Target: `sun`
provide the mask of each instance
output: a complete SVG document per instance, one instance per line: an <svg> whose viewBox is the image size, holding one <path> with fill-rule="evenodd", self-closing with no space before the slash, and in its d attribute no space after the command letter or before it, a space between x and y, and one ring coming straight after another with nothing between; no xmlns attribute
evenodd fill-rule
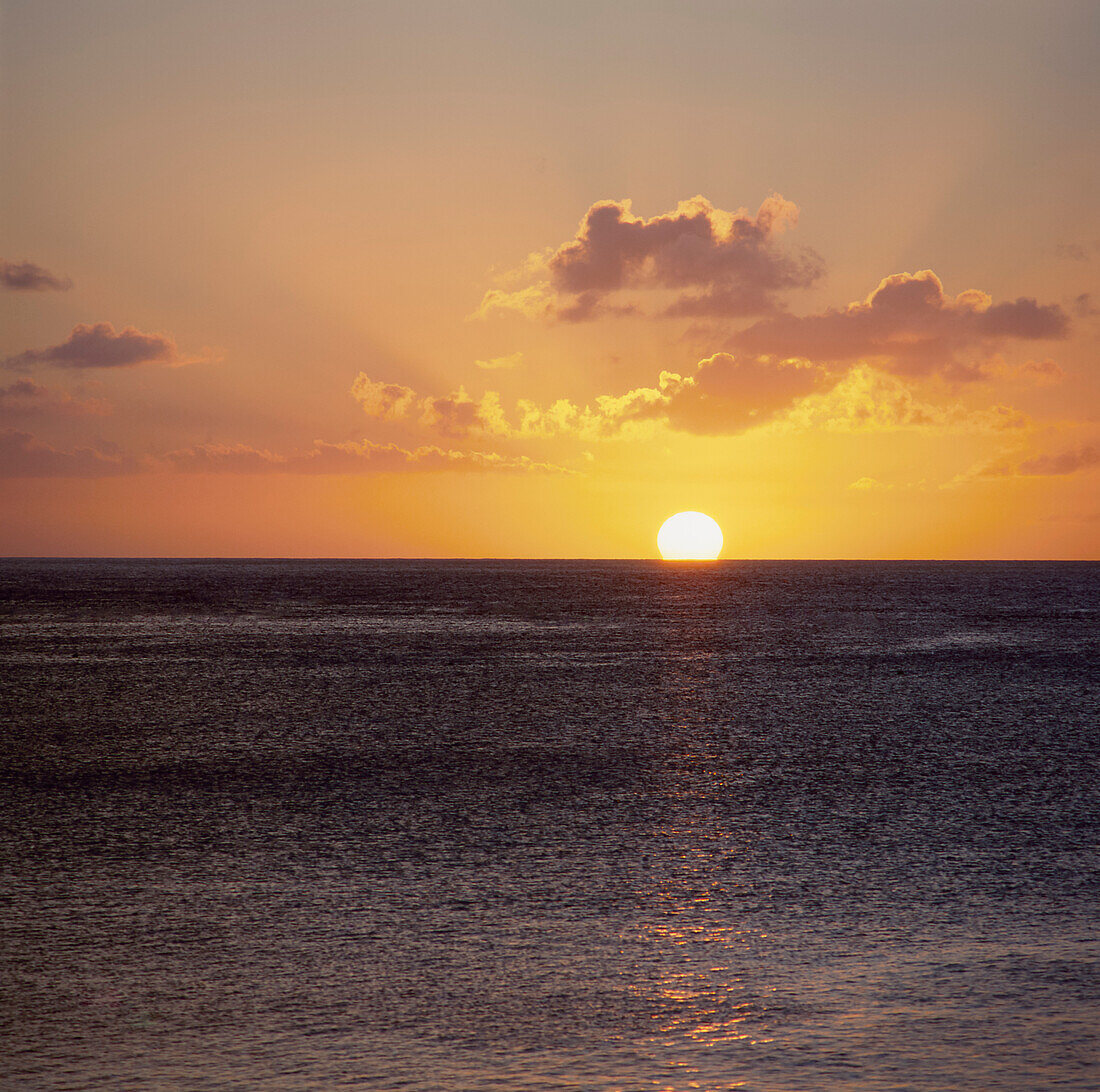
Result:
<svg viewBox="0 0 1100 1092"><path fill-rule="evenodd" d="M663 560L716 560L720 553L723 543L723 534L717 522L708 515L695 511L682 511L668 518L662 525L657 536L658 549Z"/></svg>

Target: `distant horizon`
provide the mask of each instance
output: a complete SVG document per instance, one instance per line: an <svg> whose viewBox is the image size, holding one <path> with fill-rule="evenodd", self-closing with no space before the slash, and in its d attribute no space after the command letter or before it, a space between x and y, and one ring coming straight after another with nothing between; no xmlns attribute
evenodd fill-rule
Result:
<svg viewBox="0 0 1100 1092"><path fill-rule="evenodd" d="M645 563L674 567L702 567L726 564L805 564L828 563L861 564L960 564L1100 564L1100 558L1049 557L1035 558L989 557L985 558L959 557L918 558L914 557L872 558L828 557L755 557L719 558L712 560L668 560L657 557L625 557L441 556L342 556L306 555L292 556L268 555L0 555L0 561L195 561L232 561L423 562L510 562Z"/></svg>

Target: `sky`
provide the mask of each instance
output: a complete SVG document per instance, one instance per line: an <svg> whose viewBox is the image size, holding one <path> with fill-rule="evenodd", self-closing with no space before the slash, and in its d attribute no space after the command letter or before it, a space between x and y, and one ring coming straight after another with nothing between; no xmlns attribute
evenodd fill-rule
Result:
<svg viewBox="0 0 1100 1092"><path fill-rule="evenodd" d="M335 0L4 0L0 5L0 553L11 556L656 557L656 529L674 511L700 509L722 525L726 558L1097 558L1100 539L1100 80L1100 7L1090 2L454 2Z"/></svg>

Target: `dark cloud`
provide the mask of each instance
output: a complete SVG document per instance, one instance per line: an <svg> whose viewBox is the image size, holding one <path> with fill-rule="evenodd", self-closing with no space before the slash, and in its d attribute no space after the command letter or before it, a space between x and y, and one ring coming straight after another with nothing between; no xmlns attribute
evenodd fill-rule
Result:
<svg viewBox="0 0 1100 1092"><path fill-rule="evenodd" d="M93 325L79 323L63 343L38 350L29 350L4 360L4 365L10 368L24 370L34 365L41 364L73 369L127 367L150 363L176 364L182 362L175 344L171 338L160 334L145 334L131 326L116 332L110 322L101 322Z"/></svg>
<svg viewBox="0 0 1100 1092"><path fill-rule="evenodd" d="M65 477L102 477L135 472L139 468L134 458L113 452L84 447L67 450L59 449L36 439L32 434L17 429L1 429L0 434L0 477L14 478Z"/></svg>
<svg viewBox="0 0 1100 1092"><path fill-rule="evenodd" d="M823 273L823 261L810 250L783 250L776 243L778 235L797 220L798 207L776 194L766 199L754 217L745 208L732 213L716 208L701 195L679 204L675 211L644 219L633 215L629 201L602 201L589 208L574 239L539 261L547 279L517 291L492 290L485 296L479 313L510 309L535 317L581 322L611 312L635 311L634 305L608 303L610 295L623 289L664 289L680 293L665 313L677 315L744 316L778 310L780 293L812 285Z"/></svg>
<svg viewBox="0 0 1100 1092"><path fill-rule="evenodd" d="M860 359L875 359L892 372L916 377L938 372L954 379L975 379L985 375L981 363L965 362L959 355L975 349L983 356L991 346L1006 340L1062 339L1068 334L1069 318L1057 304L1040 304L1028 297L996 304L983 292L971 290L952 298L945 295L939 278L927 269L914 275L904 273L885 278L870 296L845 308L802 317L784 314L761 320L729 340L732 347L758 353L803 357L823 363L849 362Z"/></svg>
<svg viewBox="0 0 1100 1092"><path fill-rule="evenodd" d="M23 291L64 291L72 288L72 281L64 277L60 277L29 261L14 262L0 259L0 286L8 290Z"/></svg>

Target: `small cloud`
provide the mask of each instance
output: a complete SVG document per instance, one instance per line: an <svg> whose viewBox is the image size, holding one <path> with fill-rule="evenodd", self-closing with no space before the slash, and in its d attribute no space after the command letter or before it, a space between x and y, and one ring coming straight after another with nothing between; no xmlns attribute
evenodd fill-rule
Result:
<svg viewBox="0 0 1100 1092"><path fill-rule="evenodd" d="M150 363L159 363L176 365L186 363L181 357L174 341L169 336L158 334L145 334L131 326L116 332L109 322L91 324L78 324L63 343L38 350L29 350L3 360L4 366L21 371L38 364L75 369L128 367Z"/></svg>
<svg viewBox="0 0 1100 1092"><path fill-rule="evenodd" d="M58 276L30 261L16 262L0 259L0 284L4 289L16 291L65 291L72 288L72 282L69 278Z"/></svg>
<svg viewBox="0 0 1100 1092"><path fill-rule="evenodd" d="M507 355L475 361L477 367L484 370L506 370L518 368L523 362L523 353L518 351Z"/></svg>
<svg viewBox="0 0 1100 1092"><path fill-rule="evenodd" d="M848 489L856 491L884 491L892 489L893 485L882 482L872 477L865 476L856 480L849 484Z"/></svg>

